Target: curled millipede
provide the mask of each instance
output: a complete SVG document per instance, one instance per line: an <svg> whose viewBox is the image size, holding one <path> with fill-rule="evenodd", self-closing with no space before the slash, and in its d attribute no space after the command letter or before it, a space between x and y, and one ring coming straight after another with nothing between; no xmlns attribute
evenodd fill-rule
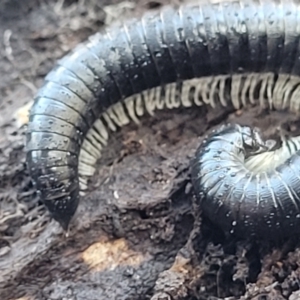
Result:
<svg viewBox="0 0 300 300"><path fill-rule="evenodd" d="M157 110L208 105L216 109L231 107L238 109L255 105L265 109L287 110L297 114L300 109L300 51L299 47L300 27L300 4L295 1L256 0L244 0L215 3L189 3L178 8L166 7L159 11L147 13L142 18L129 20L121 26L112 26L91 37L59 61L52 71L46 76L45 82L38 92L31 110L27 136L27 162L32 179L41 198L55 219L66 229L77 208L80 196L87 187L87 180L95 171L95 165L112 132L132 121L139 123L139 118L146 114L153 115ZM275 234L279 227L283 232L300 225L298 203L297 166L299 143L288 140L277 153L281 159L288 153L288 159L279 166L282 186L275 181L262 192L262 184L269 184L277 169L269 170L264 182L258 179L240 196L248 201L235 203L236 195L233 190L225 193L222 187L215 186L215 176L226 175L236 179L237 188L244 184L255 165L259 164L263 152L239 164L237 168L250 168L249 172L221 173L200 168L207 165L213 168L219 164L200 149L192 171L196 194L203 204L203 210L214 221L229 231L242 231L246 228L250 233ZM224 134L224 142L218 145L212 136L203 147L210 150L220 147L230 138L243 141L247 130L237 126L217 133ZM232 158L229 153L226 164L237 164L236 157ZM259 135L252 131L254 142L260 141ZM266 170L256 170L256 179ZM287 151L289 146L296 144L295 151ZM260 224L254 224L257 217ZM274 218L269 218L269 214L274 214Z"/></svg>
<svg viewBox="0 0 300 300"><path fill-rule="evenodd" d="M300 200L299 196L300 176L300 169L296 167L300 162L300 137L283 138L281 147L263 139L258 129L234 124L230 124L221 127L213 132L206 138L198 149L195 157L192 172L193 185L197 196L201 201L201 206L206 216L222 227L225 232L234 233L241 235L264 237L275 231L278 237L284 237L288 235L285 231L289 228L289 233L296 233L298 229L300 216Z"/></svg>

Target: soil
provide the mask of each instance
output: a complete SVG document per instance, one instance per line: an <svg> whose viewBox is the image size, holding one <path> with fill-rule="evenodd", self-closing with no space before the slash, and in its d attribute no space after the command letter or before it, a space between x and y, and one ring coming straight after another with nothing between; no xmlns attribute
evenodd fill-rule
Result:
<svg viewBox="0 0 300 300"><path fill-rule="evenodd" d="M300 246L297 240L288 240L277 244L265 241L252 241L226 236L201 216L201 212L193 195L190 179L190 162L205 133L222 123L229 122L258 126L268 136L275 134L277 126L284 124L297 133L299 126L296 116L285 113L267 112L254 108L236 112L220 110L194 109L160 112L153 118L145 118L140 126L128 125L111 137L110 146L100 161L97 173L91 180L88 194L81 199L81 203L67 235L49 216L43 205L36 195L26 169L24 144L26 126L21 116L26 114L26 104L30 102L44 77L58 59L80 42L104 26L172 2L167 0L157 1L120 2L113 0L69 0L61 1L39 0L0 0L0 97L0 285L0 300L19 300L48 299L54 300L150 299L155 300L236 299L247 300L287 299L292 300L300 299Z"/></svg>

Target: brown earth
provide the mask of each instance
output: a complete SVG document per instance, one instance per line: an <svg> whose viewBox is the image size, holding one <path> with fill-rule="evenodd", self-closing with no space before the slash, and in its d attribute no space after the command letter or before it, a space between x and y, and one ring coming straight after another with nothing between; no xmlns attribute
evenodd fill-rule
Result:
<svg viewBox="0 0 300 300"><path fill-rule="evenodd" d="M0 111L0 300L65 299L87 300L116 299L190 300L199 299L254 299L258 300L277 299L300 300L300 250L298 241L291 240L277 245L264 242L251 242L226 237L206 220L201 219L200 210L194 202L189 174L189 163L204 133L219 124L228 121L254 125L262 128L267 135L273 134L277 125L284 123L289 124L296 117L282 113L267 113L254 108L236 113L209 111L207 115L199 109L158 113L154 119L145 118L140 126L130 125L112 136L110 151L106 150L97 172L90 184L90 192L82 200L67 238L56 223L52 221L33 190L25 167L24 140L25 126L19 127L24 109L16 115L16 111L31 100L37 88L41 85L43 78L58 58L105 25L117 20L140 14L144 11L168 3L144 0L138 2L121 2L106 0L69 0L61 1L39 0L0 0ZM290 128L298 129L297 122Z"/></svg>

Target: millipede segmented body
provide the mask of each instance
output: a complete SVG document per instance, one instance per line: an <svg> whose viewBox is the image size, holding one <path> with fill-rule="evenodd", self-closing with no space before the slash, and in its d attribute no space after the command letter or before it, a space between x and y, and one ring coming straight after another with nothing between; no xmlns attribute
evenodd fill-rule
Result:
<svg viewBox="0 0 300 300"><path fill-rule="evenodd" d="M215 3L191 3L178 8L166 7L159 11L147 13L140 19L127 20L122 26L112 26L81 44L59 61L52 71L46 76L45 82L37 94L30 115L27 137L27 162L31 176L41 198L54 217L63 227L67 227L78 206L80 194L87 188L87 178L93 175L96 163L112 132L132 121L138 123L140 117L146 114L153 115L156 110L208 105L216 109L231 107L238 109L251 105L257 105L265 109L288 110L297 114L300 109L300 49L299 45L300 29L300 3L293 1L260 1L246 0ZM218 217L218 223L231 232L233 227L244 229L246 220L249 231L254 233L263 226L269 229L260 231L276 234L278 221L284 230L300 224L297 217L300 191L297 185L297 168L294 163L298 159L297 150L288 152L295 171L293 177L290 171L282 172L282 181L288 185L292 194L288 196L279 186L272 186L266 193L262 193L264 209L260 210L260 198L246 195L250 205L235 205L232 199L228 202L213 185L218 172L207 173L200 168L210 156L203 155L193 167L196 194L204 204L204 211L213 219ZM236 174L237 184L244 184L247 172ZM244 136L236 126L231 137ZM251 193L259 193L261 186L252 186ZM271 221L263 216L274 212L276 216ZM275 205L273 193L282 200ZM260 220L260 226L253 225L258 215ZM290 222L283 216L287 211L290 217ZM288 142L279 155L286 153ZM207 193L208 198L203 202L202 197ZM276 214L277 209L282 209L282 213ZM211 142L211 147L220 147ZM259 160L252 159L252 165ZM286 170L289 163L283 163Z"/></svg>
<svg viewBox="0 0 300 300"><path fill-rule="evenodd" d="M197 196L201 199L201 206L207 217L222 227L225 232L236 233L240 235L257 235L264 237L275 231L278 237L284 237L289 234L299 232L300 218L300 201L299 197L300 177L300 153L296 154L300 148L300 136L283 140L283 144L278 148L273 149L269 148L266 142L262 139L259 130L244 126L230 124L221 127L209 135L198 149L192 170L193 185ZM288 228L289 232L285 232Z"/></svg>

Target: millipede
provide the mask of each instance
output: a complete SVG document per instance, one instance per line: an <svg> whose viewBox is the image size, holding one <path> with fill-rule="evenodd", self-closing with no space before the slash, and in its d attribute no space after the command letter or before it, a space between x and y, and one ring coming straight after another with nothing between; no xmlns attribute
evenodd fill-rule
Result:
<svg viewBox="0 0 300 300"><path fill-rule="evenodd" d="M128 19L120 25L112 25L95 34L57 62L36 94L34 104L30 112L26 141L27 164L32 181L38 193L53 217L66 230L77 209L80 198L87 188L87 180L95 173L95 166L111 134L119 128L131 122L139 123L142 116L153 115L159 110L186 107L209 106L213 109L222 109L230 107L236 110L256 105L262 109L287 111L298 115L300 108L300 2L290 0L234 0L232 1L185 3L179 7L167 6L155 11L148 12L139 18ZM191 166L192 181L196 197L204 214L225 231L243 236L259 236L272 239L278 235L287 236L300 233L300 137L285 137L279 146L263 139L258 129L236 124L228 124L220 127L207 136L197 151Z"/></svg>

